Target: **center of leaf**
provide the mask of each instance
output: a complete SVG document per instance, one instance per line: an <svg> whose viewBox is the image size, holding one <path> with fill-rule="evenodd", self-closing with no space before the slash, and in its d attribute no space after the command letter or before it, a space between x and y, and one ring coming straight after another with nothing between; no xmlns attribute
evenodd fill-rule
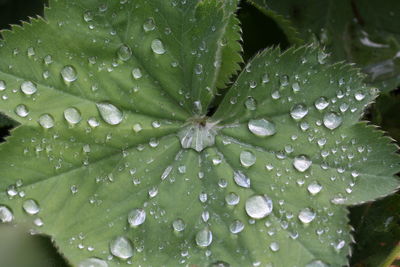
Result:
<svg viewBox="0 0 400 267"><path fill-rule="evenodd" d="M178 137L180 138L180 142L183 148L191 148L197 151L197 152L201 152L204 148L214 145L215 141L215 136L217 132L215 127L218 122L213 122L207 121L208 117L195 117L190 119L187 125L178 132Z"/></svg>

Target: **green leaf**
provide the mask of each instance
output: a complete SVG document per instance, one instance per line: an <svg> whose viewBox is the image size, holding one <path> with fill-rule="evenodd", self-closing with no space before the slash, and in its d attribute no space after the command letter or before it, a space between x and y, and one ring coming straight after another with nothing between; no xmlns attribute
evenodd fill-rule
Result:
<svg viewBox="0 0 400 267"><path fill-rule="evenodd" d="M53 0L42 18L4 33L0 51L0 79L7 85L3 92L7 100L0 102L0 110L21 123L0 147L2 177L0 181L0 219L26 225L35 232L50 235L61 253L75 266L180 266L252 266L283 266L346 265L352 241L346 206L369 201L393 192L400 183L393 176L400 168L395 144L372 127L358 121L364 109L376 96L376 91L364 85L358 71L343 63L330 65L321 61L321 51L313 46L290 49L283 53L276 49L263 51L247 65L211 117L204 116L220 82L227 80L237 67L233 62L240 57L235 39L228 37L233 14L232 2L212 0L158 1L77 1ZM214 63L220 59L231 62L225 66ZM228 38L227 46L220 45L223 38Z"/></svg>
<svg viewBox="0 0 400 267"><path fill-rule="evenodd" d="M379 87L382 91L387 92L394 89L400 85L400 36L399 25L396 21L400 7L399 2L395 0L389 1L370 0L354 1L341 0L337 1L326 1L309 0L300 2L289 0L280 1L258 0L248 0L264 13L277 21L282 27L292 43L298 43L297 38L305 40L312 40L316 38L332 53L333 61L345 60L356 63L369 75L367 81L373 85Z"/></svg>
<svg viewBox="0 0 400 267"><path fill-rule="evenodd" d="M0 113L0 127L6 127L15 126L16 124L15 122L7 117Z"/></svg>

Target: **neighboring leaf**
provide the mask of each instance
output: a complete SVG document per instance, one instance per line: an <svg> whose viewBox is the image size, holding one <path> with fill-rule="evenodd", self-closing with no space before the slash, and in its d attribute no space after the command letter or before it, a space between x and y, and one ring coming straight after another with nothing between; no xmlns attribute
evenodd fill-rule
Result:
<svg viewBox="0 0 400 267"><path fill-rule="evenodd" d="M0 114L0 127L6 127L15 126L16 124L15 122L2 114Z"/></svg>
<svg viewBox="0 0 400 267"><path fill-rule="evenodd" d="M363 85L361 74L345 64L320 64L320 49L309 47L288 50L282 54L277 49L264 51L248 64L211 118L203 116L216 92L221 70L215 62L221 55L220 41L227 33L233 14L226 1L165 0L107 1L53 0L45 13L46 21L40 19L5 33L0 52L0 80L5 81L7 101L1 101L0 110L21 123L0 147L2 178L0 182L0 219L28 225L33 231L50 235L63 255L75 266L216 266L316 266L347 264L351 243L346 206L368 201L392 193L400 183L392 176L400 170L396 147L380 132L358 121L364 109L376 96L376 91ZM232 51L223 60L235 58Z"/></svg>
<svg viewBox="0 0 400 267"><path fill-rule="evenodd" d="M298 31L304 40L309 40L315 37L326 47L328 51L332 51L333 61L345 60L359 64L365 73L369 74L367 81L386 92L394 89L400 85L400 25L396 19L400 14L400 2L395 0L386 1L372 0L350 1L346 0L332 1L305 0L301 2L289 0L278 1L266 0L248 0L263 12L273 18L285 29L295 28L295 30L285 30L293 43L298 43L292 39L299 37L294 33Z"/></svg>

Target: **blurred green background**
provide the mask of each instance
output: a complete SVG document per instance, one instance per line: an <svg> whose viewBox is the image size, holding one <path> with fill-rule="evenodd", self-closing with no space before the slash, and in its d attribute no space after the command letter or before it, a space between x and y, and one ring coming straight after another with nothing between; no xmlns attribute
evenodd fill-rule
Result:
<svg viewBox="0 0 400 267"><path fill-rule="evenodd" d="M400 193L394 195L378 201L351 208L350 218L352 225L355 229L353 234L356 241L353 247L353 255L351 259L351 266L361 267L365 266L372 267L378 266L380 262L388 256L395 246L399 245L400 233ZM51 239L45 236L28 234L28 230L20 227L5 225L0 225L0 267L62 267L68 265L52 244ZM283 50L290 45L284 34L274 21L267 17L252 6L242 0L238 14L240 20L242 24L243 34L244 57L246 61L262 49L271 46L280 46ZM366 113L365 118L378 125L391 136L398 141L400 140L400 88L394 88L389 94L381 95ZM23 21L27 21L29 17L41 16L43 12L43 7L47 4L47 0L0 0L0 29L9 29L11 24L19 24ZM12 127L16 126L15 123L0 115L0 142L3 142Z"/></svg>

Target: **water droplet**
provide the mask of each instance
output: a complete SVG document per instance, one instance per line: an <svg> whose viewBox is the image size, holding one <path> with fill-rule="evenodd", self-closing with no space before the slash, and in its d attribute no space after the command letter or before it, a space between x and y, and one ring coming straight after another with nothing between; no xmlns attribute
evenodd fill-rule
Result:
<svg viewBox="0 0 400 267"><path fill-rule="evenodd" d="M362 101L365 97L366 96L364 92L360 91L359 91L357 92L356 92L354 96L357 101Z"/></svg>
<svg viewBox="0 0 400 267"><path fill-rule="evenodd" d="M127 259L133 256L133 246L130 240L125 237L121 236L118 236L110 242L110 252L115 256L122 259Z"/></svg>
<svg viewBox="0 0 400 267"><path fill-rule="evenodd" d="M133 131L136 133L140 132L143 128L142 128L141 124L137 123L138 124L134 124L133 127Z"/></svg>
<svg viewBox="0 0 400 267"><path fill-rule="evenodd" d="M205 228L201 230L196 234L196 244L201 247L208 247L212 242L213 237L212 232L207 228Z"/></svg>
<svg viewBox="0 0 400 267"><path fill-rule="evenodd" d="M96 105L98 109L103 120L107 123L111 125L116 125L122 122L123 118L123 114L118 108L113 105L112 104L103 102L104 103L97 103Z"/></svg>
<svg viewBox="0 0 400 267"><path fill-rule="evenodd" d="M32 199L28 199L24 201L22 206L25 212L29 214L30 215L34 215L40 212L40 208L36 201Z"/></svg>
<svg viewBox="0 0 400 267"><path fill-rule="evenodd" d="M13 214L11 210L7 207L2 205L0 205L0 222L5 223L11 222L13 219Z"/></svg>
<svg viewBox="0 0 400 267"><path fill-rule="evenodd" d="M88 123L90 127L95 128L99 126L100 124L96 118L92 117L88 119L87 123Z"/></svg>
<svg viewBox="0 0 400 267"><path fill-rule="evenodd" d="M0 91L4 91L6 89L6 85L5 81L1 80L0 81Z"/></svg>
<svg viewBox="0 0 400 267"><path fill-rule="evenodd" d="M322 110L329 106L329 103L325 97L321 97L317 99L314 104L315 106L318 110Z"/></svg>
<svg viewBox="0 0 400 267"><path fill-rule="evenodd" d="M29 111L27 107L23 104L18 105L15 109L15 113L19 116L23 118L24 118L29 115Z"/></svg>
<svg viewBox="0 0 400 267"><path fill-rule="evenodd" d="M312 261L305 266L306 267L329 267L329 265L320 260L314 260Z"/></svg>
<svg viewBox="0 0 400 267"><path fill-rule="evenodd" d="M312 163L312 162L308 157L304 155L301 155L294 158L293 166L297 169L297 170L301 172L306 172L304 171L308 170Z"/></svg>
<svg viewBox="0 0 400 267"><path fill-rule="evenodd" d="M127 45L124 44L120 46L117 52L118 58L123 61L127 61L131 58L132 54L132 52L131 48Z"/></svg>
<svg viewBox="0 0 400 267"><path fill-rule="evenodd" d="M140 69L138 68L134 68L132 71L132 75L135 80L136 78L136 80L141 78L142 77L142 73Z"/></svg>
<svg viewBox="0 0 400 267"><path fill-rule="evenodd" d="M151 31L155 29L155 24L154 19L150 17L151 18L149 18L144 22L143 27L144 31L147 32Z"/></svg>
<svg viewBox="0 0 400 267"><path fill-rule="evenodd" d="M304 223L307 224L311 222L315 219L316 215L316 213L312 210L310 208L306 208L302 210L301 210L298 216L299 220Z"/></svg>
<svg viewBox="0 0 400 267"><path fill-rule="evenodd" d="M255 164L256 160L256 157L252 152L248 151L242 151L240 154L240 161L242 165L242 166L247 168L250 167Z"/></svg>
<svg viewBox="0 0 400 267"><path fill-rule="evenodd" d="M250 188L250 183L251 183L249 178L244 174L240 171L235 171L233 174L235 183L239 186L246 188Z"/></svg>
<svg viewBox="0 0 400 267"><path fill-rule="evenodd" d="M326 62L326 58L327 58L329 54L328 54L323 51L318 51L318 55L317 58L319 63L321 64L325 64Z"/></svg>
<svg viewBox="0 0 400 267"><path fill-rule="evenodd" d="M299 92L301 90L300 86L298 82L296 82L292 84L292 88L293 92Z"/></svg>
<svg viewBox="0 0 400 267"><path fill-rule="evenodd" d="M66 83L70 83L75 81L76 79L77 81L77 73L74 67L70 65L66 65L61 71L61 75L63 79Z"/></svg>
<svg viewBox="0 0 400 267"><path fill-rule="evenodd" d="M281 76L279 81L281 86L284 87L288 85L289 85L289 76L285 75L283 75Z"/></svg>
<svg viewBox="0 0 400 267"><path fill-rule="evenodd" d="M174 230L178 232L180 232L184 230L186 226L184 221L182 219L178 219L174 221L173 221L172 225Z"/></svg>
<svg viewBox="0 0 400 267"><path fill-rule="evenodd" d="M203 70L203 65L201 64L196 64L194 68L195 74L198 75L202 74Z"/></svg>
<svg viewBox="0 0 400 267"><path fill-rule="evenodd" d="M270 81L269 76L268 72L267 74L266 72L262 77L262 83L265 84L269 82Z"/></svg>
<svg viewBox="0 0 400 267"><path fill-rule="evenodd" d="M297 104L291 108L290 113L291 117L296 120L299 120L305 117L308 113L308 109L305 105L299 104Z"/></svg>
<svg viewBox="0 0 400 267"><path fill-rule="evenodd" d="M84 11L83 17L86 22L89 22L93 20L93 13L90 11L86 11L85 13Z"/></svg>
<svg viewBox="0 0 400 267"><path fill-rule="evenodd" d="M272 242L269 247L270 247L271 251L275 252L279 250L280 248L280 247L279 243L275 242Z"/></svg>
<svg viewBox="0 0 400 267"><path fill-rule="evenodd" d="M21 84L21 91L26 95L32 95L37 92L37 88L35 84L30 81L26 81Z"/></svg>
<svg viewBox="0 0 400 267"><path fill-rule="evenodd" d="M161 40L157 39L153 40L151 44L151 48L155 54L159 54L160 55L164 54L166 51L163 44Z"/></svg>
<svg viewBox="0 0 400 267"><path fill-rule="evenodd" d="M73 125L79 123L81 119L81 115L79 111L75 108L71 107L73 108L67 108L64 112L64 117L68 123L72 124Z"/></svg>
<svg viewBox="0 0 400 267"><path fill-rule="evenodd" d="M253 111L256 110L256 100L252 97L248 97L246 101L245 100L245 105L246 109Z"/></svg>
<svg viewBox="0 0 400 267"><path fill-rule="evenodd" d="M240 200L240 197L235 193L231 192L226 195L225 200L228 205L233 206L238 204Z"/></svg>
<svg viewBox="0 0 400 267"><path fill-rule="evenodd" d="M326 114L325 114L323 118L323 123L328 129L332 130L340 126L342 122L342 117L335 113L331 112Z"/></svg>
<svg viewBox="0 0 400 267"><path fill-rule="evenodd" d="M273 205L272 201L268 196L264 195L256 195L251 197L250 197L246 200L245 207L246 212L251 218L256 219L261 219L265 217L271 213L273 209Z"/></svg>
<svg viewBox="0 0 400 267"><path fill-rule="evenodd" d="M108 265L106 261L100 259L94 258L91 258L84 260L79 263L78 266L79 267L108 267Z"/></svg>
<svg viewBox="0 0 400 267"><path fill-rule="evenodd" d="M128 222L131 227L136 227L144 223L146 218L146 214L145 210L141 209L133 209L128 215Z"/></svg>
<svg viewBox="0 0 400 267"><path fill-rule="evenodd" d="M50 129L50 128L54 127L54 121L53 117L49 114L44 114L39 117L39 121L38 121L41 126L46 129Z"/></svg>
<svg viewBox="0 0 400 267"><path fill-rule="evenodd" d="M232 222L229 227L231 233L236 234L240 233L244 228L244 225L240 220L236 220Z"/></svg>
<svg viewBox="0 0 400 267"><path fill-rule="evenodd" d="M314 182L310 184L309 184L307 188L307 189L311 195L315 195L319 193L322 189L322 187L319 183L315 182Z"/></svg>
<svg viewBox="0 0 400 267"><path fill-rule="evenodd" d="M254 135L262 137L274 135L276 132L275 124L265 119L256 119L254 120L250 120L248 123L248 127L249 129Z"/></svg>

